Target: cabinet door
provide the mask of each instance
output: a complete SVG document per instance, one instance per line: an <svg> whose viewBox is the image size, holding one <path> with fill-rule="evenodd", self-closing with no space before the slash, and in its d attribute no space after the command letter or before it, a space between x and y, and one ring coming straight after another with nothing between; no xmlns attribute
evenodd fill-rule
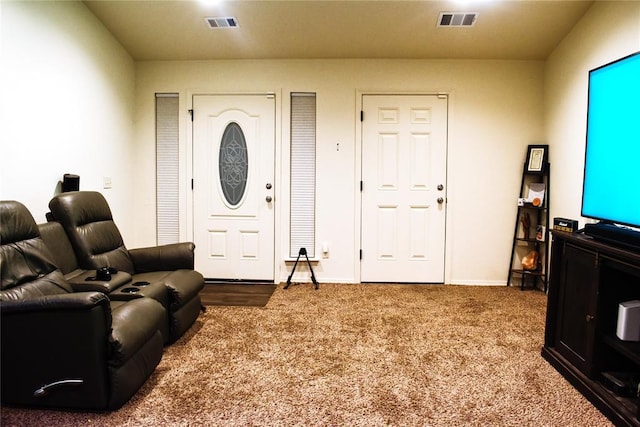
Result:
<svg viewBox="0 0 640 427"><path fill-rule="evenodd" d="M561 266L558 291L558 320L556 326L556 339L555 346L558 352L563 356L573 365L590 377L593 369L594 340L596 327L598 270L596 254L567 244L564 248L564 254Z"/></svg>

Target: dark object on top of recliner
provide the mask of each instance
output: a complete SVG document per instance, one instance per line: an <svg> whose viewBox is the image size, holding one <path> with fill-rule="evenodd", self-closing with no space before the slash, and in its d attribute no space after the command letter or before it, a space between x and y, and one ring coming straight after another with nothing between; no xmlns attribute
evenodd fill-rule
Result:
<svg viewBox="0 0 640 427"><path fill-rule="evenodd" d="M175 341L196 321L201 309L200 291L204 286L204 279L201 274L193 270L194 264L194 244L189 242L128 250L114 221L108 204L102 193L89 191L79 191L56 195L49 203L52 218L61 223L74 249L81 268L90 270L108 266L131 274L133 282L143 281L152 283L161 282L167 287L169 294L169 304L167 308L169 313L170 342Z"/></svg>
<svg viewBox="0 0 640 427"><path fill-rule="evenodd" d="M96 410L116 409L129 400L151 374L162 358L163 338L160 331L165 321L165 311L159 303L149 298L143 298L130 301L110 301L103 292L74 292L52 261L52 257L41 238L35 221L24 205L14 201L0 201L0 323L2 344L0 350L1 404Z"/></svg>

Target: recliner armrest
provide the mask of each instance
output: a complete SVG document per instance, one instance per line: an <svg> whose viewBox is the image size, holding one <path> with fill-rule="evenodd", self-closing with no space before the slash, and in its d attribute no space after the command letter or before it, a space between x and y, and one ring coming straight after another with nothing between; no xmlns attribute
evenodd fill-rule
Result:
<svg viewBox="0 0 640 427"><path fill-rule="evenodd" d="M4 316L9 314L22 313L52 311L63 311L67 310L71 311L84 310L89 309L95 306L103 305L110 319L110 301L103 293L97 292L79 292L75 293L48 295L37 298L18 300L5 300L0 302L0 313Z"/></svg>
<svg viewBox="0 0 640 427"><path fill-rule="evenodd" d="M191 242L184 242L180 243L159 246L133 249L129 250L129 254L134 265L135 273L140 273L156 271L170 271L182 269L188 269L193 270L194 266L194 253L195 245Z"/></svg>
<svg viewBox="0 0 640 427"><path fill-rule="evenodd" d="M121 271L111 275L111 279L109 281L95 280L95 271L85 271L85 273L80 274L73 278L68 280L69 283L75 292L88 292L95 291L108 294L120 288L131 281L131 275L125 272L121 272Z"/></svg>
<svg viewBox="0 0 640 427"><path fill-rule="evenodd" d="M109 401L109 383L107 367L110 355L109 342L112 321L109 300L99 292L52 295L18 301L0 301L0 324L2 343L0 360L2 376L1 385L2 404L33 405L60 408L65 407L107 409ZM43 392L43 386L70 379L81 381L76 385L65 385Z"/></svg>

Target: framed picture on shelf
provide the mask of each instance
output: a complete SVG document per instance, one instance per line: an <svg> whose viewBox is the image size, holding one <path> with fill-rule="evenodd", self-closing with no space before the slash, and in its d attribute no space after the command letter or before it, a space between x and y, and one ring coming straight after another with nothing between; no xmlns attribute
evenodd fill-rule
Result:
<svg viewBox="0 0 640 427"><path fill-rule="evenodd" d="M545 165L547 161L547 157L548 145L529 145L527 152L526 164L525 165L527 173L543 173Z"/></svg>

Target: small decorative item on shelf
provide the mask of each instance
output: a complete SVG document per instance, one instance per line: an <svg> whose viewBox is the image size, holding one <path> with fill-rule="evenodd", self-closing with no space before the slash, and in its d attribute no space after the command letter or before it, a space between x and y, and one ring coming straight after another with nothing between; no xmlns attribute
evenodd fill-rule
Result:
<svg viewBox="0 0 640 427"><path fill-rule="evenodd" d="M531 203L533 206L538 207L542 206L544 200L545 190L545 183L531 183L529 185L528 194L526 200L527 203Z"/></svg>
<svg viewBox="0 0 640 427"><path fill-rule="evenodd" d="M545 235L546 227L543 225L537 225L536 230L536 240L542 242L546 241L545 240Z"/></svg>
<svg viewBox="0 0 640 427"><path fill-rule="evenodd" d="M536 270L538 262L538 258L539 256L537 251L530 251L522 260L522 266L524 270Z"/></svg>
<svg viewBox="0 0 640 427"><path fill-rule="evenodd" d="M525 240L529 240L530 236L530 228L531 224L529 212L525 212L521 217L520 221L521 221L523 232L523 237Z"/></svg>

